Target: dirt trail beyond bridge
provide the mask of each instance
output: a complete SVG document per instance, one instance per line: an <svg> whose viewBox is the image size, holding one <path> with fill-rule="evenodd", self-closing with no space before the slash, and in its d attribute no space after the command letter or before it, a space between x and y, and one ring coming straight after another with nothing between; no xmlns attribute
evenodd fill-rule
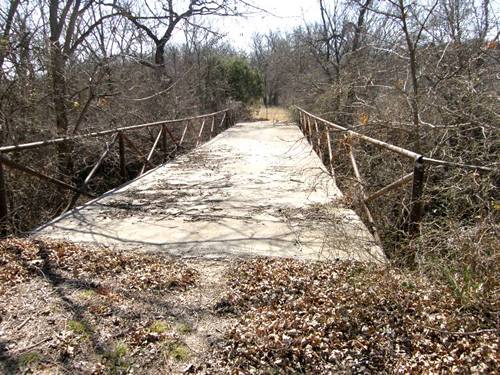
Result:
<svg viewBox="0 0 500 375"><path fill-rule="evenodd" d="M363 260L384 260L382 252L356 214L342 205L342 194L296 125L265 122L239 123L200 147L85 205L71 211L37 230L35 235L59 239L63 238L78 242L91 242L124 249L159 250L175 257L284 256L312 259L348 258Z"/></svg>

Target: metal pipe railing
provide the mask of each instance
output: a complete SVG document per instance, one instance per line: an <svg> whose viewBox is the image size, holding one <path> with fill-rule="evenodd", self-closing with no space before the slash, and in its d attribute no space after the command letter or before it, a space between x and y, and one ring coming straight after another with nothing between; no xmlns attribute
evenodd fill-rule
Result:
<svg viewBox="0 0 500 375"><path fill-rule="evenodd" d="M147 167L153 168L152 157L162 138L163 159L164 163L172 153L167 154L167 134L174 144L174 154L180 148L185 137L187 129L190 125L194 125L196 120L202 120L202 125L197 133L196 146L198 146L201 142L206 122L211 120L212 125L210 129L209 139L213 137L215 124L219 124L218 132L234 124L235 116L231 115L232 109L227 109L211 113L178 119L160 121L116 128L73 136L55 138L47 140L0 147L0 224L3 224L8 216L8 208L6 182L4 167L17 170L53 184L61 188L75 193L66 209L73 207L81 195L96 197L87 191L87 187L90 180L95 174L117 139L119 144L119 166L121 179L124 183L128 178L125 155L126 146L132 150L143 163L139 175L143 174ZM18 163L4 156L8 153L35 149L51 145L55 145L90 138L101 137L114 134L113 140L107 145L105 150L81 186L75 186ZM147 129L154 127L161 127L147 156L142 153L126 134L126 132ZM181 140L176 140L172 132L167 125L186 123ZM218 117L222 118L219 123Z"/></svg>
<svg viewBox="0 0 500 375"><path fill-rule="evenodd" d="M160 125L179 123L191 120L201 119L211 117L223 113L225 114L229 109L225 109L220 111L202 115L171 120L165 120L154 122L135 125L124 127L116 128L73 136L54 138L49 140L39 141L16 145L4 146L0 147L0 153L6 153L36 148L72 141L89 138L99 137L126 131L130 131L153 127Z"/></svg>
<svg viewBox="0 0 500 375"><path fill-rule="evenodd" d="M339 125L312 114L299 107L295 107L300 111L309 117L321 122L326 125L335 129L343 131L345 133L363 140L367 142L387 149L391 151L399 154L409 158L415 160L421 156L421 155L412 151L388 143L368 136L362 134L348 129Z"/></svg>
<svg viewBox="0 0 500 375"><path fill-rule="evenodd" d="M408 158L413 161L413 171L393 182L383 187L370 195L366 194L360 172L353 151L354 146L349 142L347 143L349 156L361 194L361 205L367 217L369 224L376 239L380 243L373 216L367 204L372 201L403 185L412 181L412 186L409 213L407 221L406 230L411 234L417 233L424 213L422 197L424 189L425 171L425 164L448 165L462 168L486 171L494 171L493 168L453 162L429 158L412 151L357 132L329 121L313 114L295 105L299 113L299 124L305 136L320 158L323 158L320 139L323 135L319 128L319 124L324 125L328 146L328 152L326 156L329 164L330 173L334 174L331 132L336 131L341 131L353 137Z"/></svg>

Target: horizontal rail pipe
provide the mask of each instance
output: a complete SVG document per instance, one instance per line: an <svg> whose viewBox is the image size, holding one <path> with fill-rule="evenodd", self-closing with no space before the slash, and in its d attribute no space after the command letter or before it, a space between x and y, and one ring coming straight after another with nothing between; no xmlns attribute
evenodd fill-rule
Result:
<svg viewBox="0 0 500 375"><path fill-rule="evenodd" d="M306 111L301 108L296 106L297 109L313 119L318 120L322 122L326 125L333 128L340 130L348 134L361 139L365 140L365 141L387 149L394 152L414 160L418 159L421 155L412 151L385 142L362 134L348 129L337 124L331 122Z"/></svg>
<svg viewBox="0 0 500 375"><path fill-rule="evenodd" d="M466 169L481 170L481 171L492 172L497 170L494 168L454 162L450 161L435 159L424 156L407 149L387 143L383 141L370 137L331 122L304 110L297 106L295 106L301 113L314 119L322 122L326 125L337 130L339 130L358 138L365 140L365 141L379 146L414 160L420 159L423 162L438 165L446 165L458 167Z"/></svg>
<svg viewBox="0 0 500 375"><path fill-rule="evenodd" d="M225 115L229 108L216 112L202 115L171 120L165 120L154 122L111 129L95 132L72 136L56 138L48 140L32 142L23 144L6 146L0 147L0 153L6 153L36 148L67 142L88 138L95 138L120 132L137 130L145 128L148 128L160 125L173 124L191 120L201 119L217 115L223 113Z"/></svg>
<svg viewBox="0 0 500 375"><path fill-rule="evenodd" d="M422 157L422 161L428 163L428 164L441 165L445 165L458 167L466 169L481 170L491 172L496 170L493 168L483 166L479 166L454 162L436 159L426 157Z"/></svg>

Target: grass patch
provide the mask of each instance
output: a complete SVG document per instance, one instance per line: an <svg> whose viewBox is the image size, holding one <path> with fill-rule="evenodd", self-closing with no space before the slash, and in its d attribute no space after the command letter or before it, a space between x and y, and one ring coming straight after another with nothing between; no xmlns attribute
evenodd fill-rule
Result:
<svg viewBox="0 0 500 375"><path fill-rule="evenodd" d="M176 331L180 334L185 335L191 333L193 330L192 326L187 323L181 323L176 326Z"/></svg>
<svg viewBox="0 0 500 375"><path fill-rule="evenodd" d="M276 122L286 122L291 121L291 115L289 111L285 108L281 107L276 107L272 106L270 107L260 106L253 114L254 119L259 120L266 120Z"/></svg>
<svg viewBox="0 0 500 375"><path fill-rule="evenodd" d="M69 330L78 335L88 335L92 332L91 331L87 323L83 321L74 320L70 320L67 322L67 326Z"/></svg>
<svg viewBox="0 0 500 375"><path fill-rule="evenodd" d="M166 353L169 357L178 362L184 362L190 359L192 354L191 351L187 345L181 342L177 341L172 341L174 342L169 342L166 346Z"/></svg>
<svg viewBox="0 0 500 375"><path fill-rule="evenodd" d="M97 294L93 289L86 289L79 292L78 291L78 295L80 298L89 299L94 298Z"/></svg>
<svg viewBox="0 0 500 375"><path fill-rule="evenodd" d="M170 327L171 326L167 323L163 321L154 321L149 328L151 332L159 334L161 334L167 331Z"/></svg>
<svg viewBox="0 0 500 375"><path fill-rule="evenodd" d="M125 343L121 342L117 342L112 353L116 358L122 358L126 356L128 352L128 347Z"/></svg>
<svg viewBox="0 0 500 375"><path fill-rule="evenodd" d="M112 350L104 354L104 358L108 368L110 374L114 374L121 373L121 370L128 367L129 365L125 358L129 352L129 349L126 343L120 341L116 342Z"/></svg>
<svg viewBox="0 0 500 375"><path fill-rule="evenodd" d="M18 359L18 363L21 368L29 367L30 365L34 365L41 361L41 356L38 352L32 351L33 352L29 352L21 354Z"/></svg>

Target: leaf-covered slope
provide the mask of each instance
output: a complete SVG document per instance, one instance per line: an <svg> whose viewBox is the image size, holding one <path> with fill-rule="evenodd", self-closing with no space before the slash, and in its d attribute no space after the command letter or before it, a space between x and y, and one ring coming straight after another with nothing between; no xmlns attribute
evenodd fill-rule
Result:
<svg viewBox="0 0 500 375"><path fill-rule="evenodd" d="M498 372L498 305L480 311L464 308L455 301L451 292L416 276L406 275L392 269L350 262L316 263L312 264L293 260L259 259L238 263L228 275L231 291L220 305L223 310L241 314L238 324L227 335L227 341L221 343L216 351L218 356L210 368L225 368L227 372L242 373L486 373Z"/></svg>

